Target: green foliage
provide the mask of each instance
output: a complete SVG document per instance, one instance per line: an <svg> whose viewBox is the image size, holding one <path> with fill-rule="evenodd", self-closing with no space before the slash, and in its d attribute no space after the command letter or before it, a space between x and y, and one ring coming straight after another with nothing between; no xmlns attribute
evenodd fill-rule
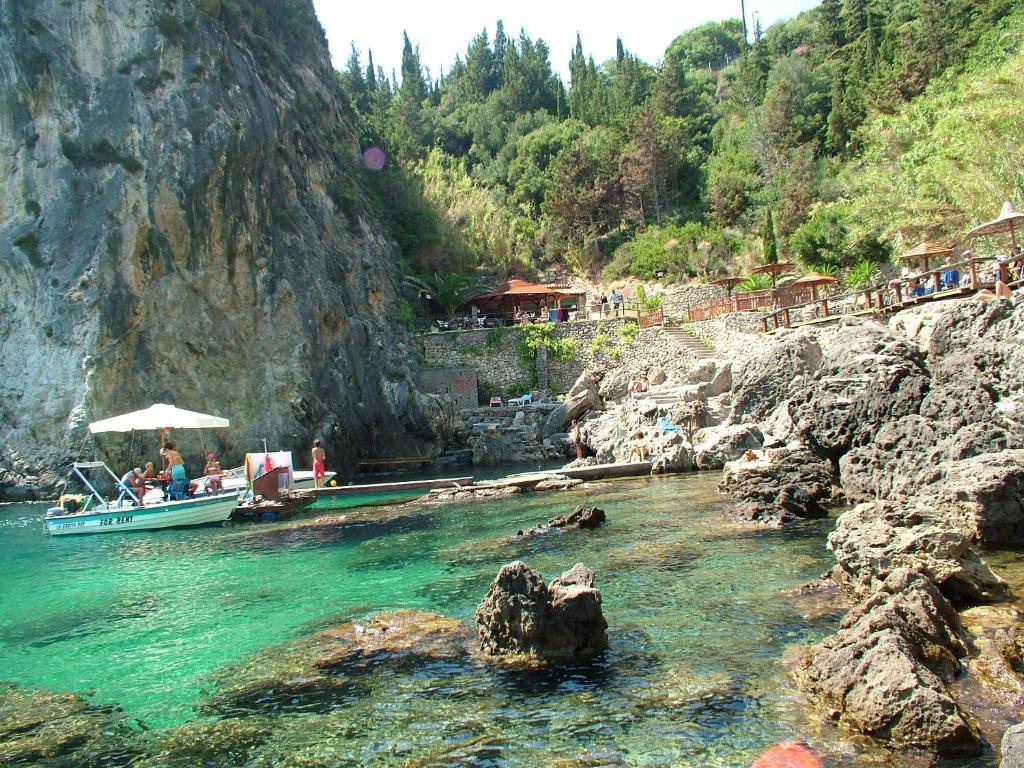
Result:
<svg viewBox="0 0 1024 768"><path fill-rule="evenodd" d="M142 170L143 166L135 157L130 154L119 150L108 140L104 138L99 139L86 149L80 143L63 134L60 140L62 154L76 167L99 167L112 164L119 164L131 174Z"/></svg>
<svg viewBox="0 0 1024 768"><path fill-rule="evenodd" d="M382 145L393 163L365 180L409 268L421 273L528 273L534 266L649 280L662 270L671 280L714 275L728 269L739 252L752 253L760 236L767 261L777 253L844 271L864 260L884 261L893 239L945 234L993 213L1000 198L1021 197L1020 102L1022 8L1011 0L900 0L885 5L865 0L824 0L821 7L772 26L747 50L739 21L711 22L678 36L658 64L646 64L618 43L615 58L595 63L579 39L570 54L568 90L553 72L545 42L524 35L509 39L501 25L473 36L464 53L435 81L423 68L415 42L404 37L400 83L354 51L337 79L362 145ZM294 0L245 15L238 0L222 0L221 21L241 27L256 55L285 56L284 41L309 20ZM360 179L352 179L352 190L329 186L328 192L343 211L359 201ZM147 72L136 82L147 94L162 85L159 75Z"/></svg>
<svg viewBox="0 0 1024 768"><path fill-rule="evenodd" d="M23 251L32 263L36 264L39 260L38 248L40 243L38 236L33 232L25 232L13 238L12 244L16 247Z"/></svg>
<svg viewBox="0 0 1024 768"><path fill-rule="evenodd" d="M395 313L396 317L401 324L409 330L414 330L419 322L414 308L410 302L400 297L396 303Z"/></svg>
<svg viewBox="0 0 1024 768"><path fill-rule="evenodd" d="M173 73L167 70L145 72L134 81L136 86L145 94L149 95L168 82L174 81L175 77Z"/></svg>
<svg viewBox="0 0 1024 768"><path fill-rule="evenodd" d="M652 296L648 296L644 287L642 285L637 287L636 298L638 308L648 310L656 309L662 306L664 297L660 294Z"/></svg>
<svg viewBox="0 0 1024 768"><path fill-rule="evenodd" d="M623 344L632 345L638 337L639 333L639 327L637 323L627 322L620 327L618 333Z"/></svg>
<svg viewBox="0 0 1024 768"><path fill-rule="evenodd" d="M595 357L596 357L602 352L610 348L610 338L607 334L599 333L592 338L590 345L590 354Z"/></svg>
<svg viewBox="0 0 1024 768"><path fill-rule="evenodd" d="M737 290L745 292L766 290L772 287L771 279L769 275L763 274L750 274L745 277L742 283L737 286Z"/></svg>
<svg viewBox="0 0 1024 768"><path fill-rule="evenodd" d="M161 16L157 20L156 25L161 34L170 41L176 43L180 42L184 33L184 27L180 19L173 14L168 13Z"/></svg>
<svg viewBox="0 0 1024 768"><path fill-rule="evenodd" d="M863 259L851 267L849 269L843 277L843 286L849 290L859 290L868 288L877 284L881 277L881 273L876 263L867 259Z"/></svg>
<svg viewBox="0 0 1024 768"><path fill-rule="evenodd" d="M417 288L428 293L431 301L438 305L447 315L452 316L461 305L469 298L487 290L478 280L470 275L459 273L448 273L441 275L436 273L428 276L407 277L406 281Z"/></svg>
<svg viewBox="0 0 1024 768"><path fill-rule="evenodd" d="M573 339L568 338L558 339L554 338L555 323L540 323L531 325L518 326L513 329L520 337L516 344L516 349L522 361L532 363L535 359L538 348L546 348L550 360L565 361L573 360L578 352L578 343Z"/></svg>

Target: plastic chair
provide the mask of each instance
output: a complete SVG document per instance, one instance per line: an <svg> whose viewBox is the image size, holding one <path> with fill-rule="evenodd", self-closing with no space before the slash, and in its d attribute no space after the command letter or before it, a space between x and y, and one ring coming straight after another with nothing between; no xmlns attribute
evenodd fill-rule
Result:
<svg viewBox="0 0 1024 768"><path fill-rule="evenodd" d="M180 479L176 480L172 480L168 485L167 494L170 499L177 500L184 500L189 486L189 483L187 479Z"/></svg>

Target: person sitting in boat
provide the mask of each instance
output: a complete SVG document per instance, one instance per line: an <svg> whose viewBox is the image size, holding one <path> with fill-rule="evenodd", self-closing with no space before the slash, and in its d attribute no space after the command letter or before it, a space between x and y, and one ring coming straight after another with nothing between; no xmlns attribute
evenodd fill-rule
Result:
<svg viewBox="0 0 1024 768"><path fill-rule="evenodd" d="M203 473L206 479L205 490L207 495L223 492L223 487L222 476L223 472L215 453L208 453L207 460Z"/></svg>
<svg viewBox="0 0 1024 768"><path fill-rule="evenodd" d="M145 487L142 468L136 467L124 474L119 481L120 490L123 492L131 492L140 503L145 492Z"/></svg>

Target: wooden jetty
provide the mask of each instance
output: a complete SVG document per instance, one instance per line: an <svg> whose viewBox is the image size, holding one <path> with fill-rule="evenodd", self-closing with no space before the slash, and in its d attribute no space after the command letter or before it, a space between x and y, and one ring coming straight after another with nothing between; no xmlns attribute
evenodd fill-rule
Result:
<svg viewBox="0 0 1024 768"><path fill-rule="evenodd" d="M318 496L332 496L383 493L423 490L473 485L475 479L471 476L462 477L382 483L337 486L312 489L312 493Z"/></svg>

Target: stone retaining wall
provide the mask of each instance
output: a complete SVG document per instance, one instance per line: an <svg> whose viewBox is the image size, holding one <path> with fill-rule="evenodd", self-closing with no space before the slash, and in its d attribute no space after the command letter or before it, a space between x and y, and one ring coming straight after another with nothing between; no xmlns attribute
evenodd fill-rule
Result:
<svg viewBox="0 0 1024 768"><path fill-rule="evenodd" d="M743 312L724 315L708 320L685 324L686 329L713 347L720 357L736 360L742 359L757 349L762 328L761 324L762 312Z"/></svg>
<svg viewBox="0 0 1024 768"><path fill-rule="evenodd" d="M655 292L663 296L662 303L666 316L676 318L686 318L688 308L693 305L726 295L726 291L722 287L708 284L691 284L689 285L670 285L662 287Z"/></svg>
<svg viewBox="0 0 1024 768"><path fill-rule="evenodd" d="M571 359L560 360L554 352L547 353L546 369L550 392L557 394L566 392L584 370L602 371L621 366L631 374L658 368L668 369L678 367L682 354L677 343L659 327L639 330L634 334L623 329L636 326L634 320L620 318L555 325L552 339L556 341L571 340L574 346ZM426 334L420 337L425 367L430 368L472 368L476 370L481 388L485 393L506 397L519 395L536 387L544 377L537 360L524 361L517 348L521 336L516 328L504 329L456 331Z"/></svg>

